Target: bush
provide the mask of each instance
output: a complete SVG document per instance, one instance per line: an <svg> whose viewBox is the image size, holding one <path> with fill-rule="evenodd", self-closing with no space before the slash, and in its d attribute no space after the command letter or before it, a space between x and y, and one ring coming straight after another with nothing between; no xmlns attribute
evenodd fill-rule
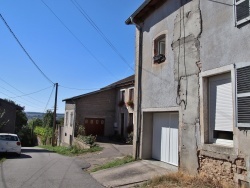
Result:
<svg viewBox="0 0 250 188"><path fill-rule="evenodd" d="M78 135L77 138L84 143L90 145L91 146L95 146L96 138L96 136L91 136L93 135L86 136Z"/></svg>
<svg viewBox="0 0 250 188"><path fill-rule="evenodd" d="M77 127L78 127L77 135L81 135L84 136L85 134L85 129L84 125L79 125L78 123Z"/></svg>
<svg viewBox="0 0 250 188"><path fill-rule="evenodd" d="M53 131L51 127L43 127L37 126L36 128L35 126L34 132L37 136L41 137L42 143L44 145L46 145L47 139L53 138L52 137Z"/></svg>

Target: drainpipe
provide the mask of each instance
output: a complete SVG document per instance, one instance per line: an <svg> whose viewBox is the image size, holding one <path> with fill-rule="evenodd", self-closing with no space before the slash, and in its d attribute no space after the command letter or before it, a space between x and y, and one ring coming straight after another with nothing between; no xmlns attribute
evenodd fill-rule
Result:
<svg viewBox="0 0 250 188"><path fill-rule="evenodd" d="M74 135L75 131L76 117L76 101L72 99L72 101L74 104L74 114L73 119L72 132L72 143L73 143L75 136L74 138L75 133Z"/></svg>
<svg viewBox="0 0 250 188"><path fill-rule="evenodd" d="M136 151L135 158L139 160L140 152L141 147L140 149L141 125L141 103L142 99L141 94L142 88L141 88L142 70L142 46L143 34L141 25L136 24L133 20L133 17L130 17L131 23L135 25L139 31L139 46L138 63L138 81L137 98L137 128L136 145Z"/></svg>

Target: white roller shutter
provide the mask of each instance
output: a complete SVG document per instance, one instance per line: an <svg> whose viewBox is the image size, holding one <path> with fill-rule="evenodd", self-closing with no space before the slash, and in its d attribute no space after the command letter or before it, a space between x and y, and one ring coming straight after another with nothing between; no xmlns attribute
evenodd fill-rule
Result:
<svg viewBox="0 0 250 188"><path fill-rule="evenodd" d="M233 105L232 86L230 73L220 75L209 78L209 123L212 130L223 131L233 131Z"/></svg>

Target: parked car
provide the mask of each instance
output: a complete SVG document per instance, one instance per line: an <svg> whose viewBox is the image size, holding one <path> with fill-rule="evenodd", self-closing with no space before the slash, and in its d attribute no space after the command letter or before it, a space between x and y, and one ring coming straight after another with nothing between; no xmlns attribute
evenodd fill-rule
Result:
<svg viewBox="0 0 250 188"><path fill-rule="evenodd" d="M21 143L19 137L15 134L4 133L0 133L0 153L4 152L4 153L8 152L6 153L16 153L19 157L21 153Z"/></svg>

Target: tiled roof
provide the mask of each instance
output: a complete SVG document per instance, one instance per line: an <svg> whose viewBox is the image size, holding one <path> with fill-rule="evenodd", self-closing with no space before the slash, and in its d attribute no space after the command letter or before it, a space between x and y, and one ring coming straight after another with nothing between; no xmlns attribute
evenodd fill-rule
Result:
<svg viewBox="0 0 250 188"><path fill-rule="evenodd" d="M123 79L113 83L100 89L101 90L98 90L91 92L80 95L65 99L63 101L73 100L76 99L90 95L102 92L110 89L117 88L124 86L130 85L134 84L134 76L136 75L132 75Z"/></svg>

